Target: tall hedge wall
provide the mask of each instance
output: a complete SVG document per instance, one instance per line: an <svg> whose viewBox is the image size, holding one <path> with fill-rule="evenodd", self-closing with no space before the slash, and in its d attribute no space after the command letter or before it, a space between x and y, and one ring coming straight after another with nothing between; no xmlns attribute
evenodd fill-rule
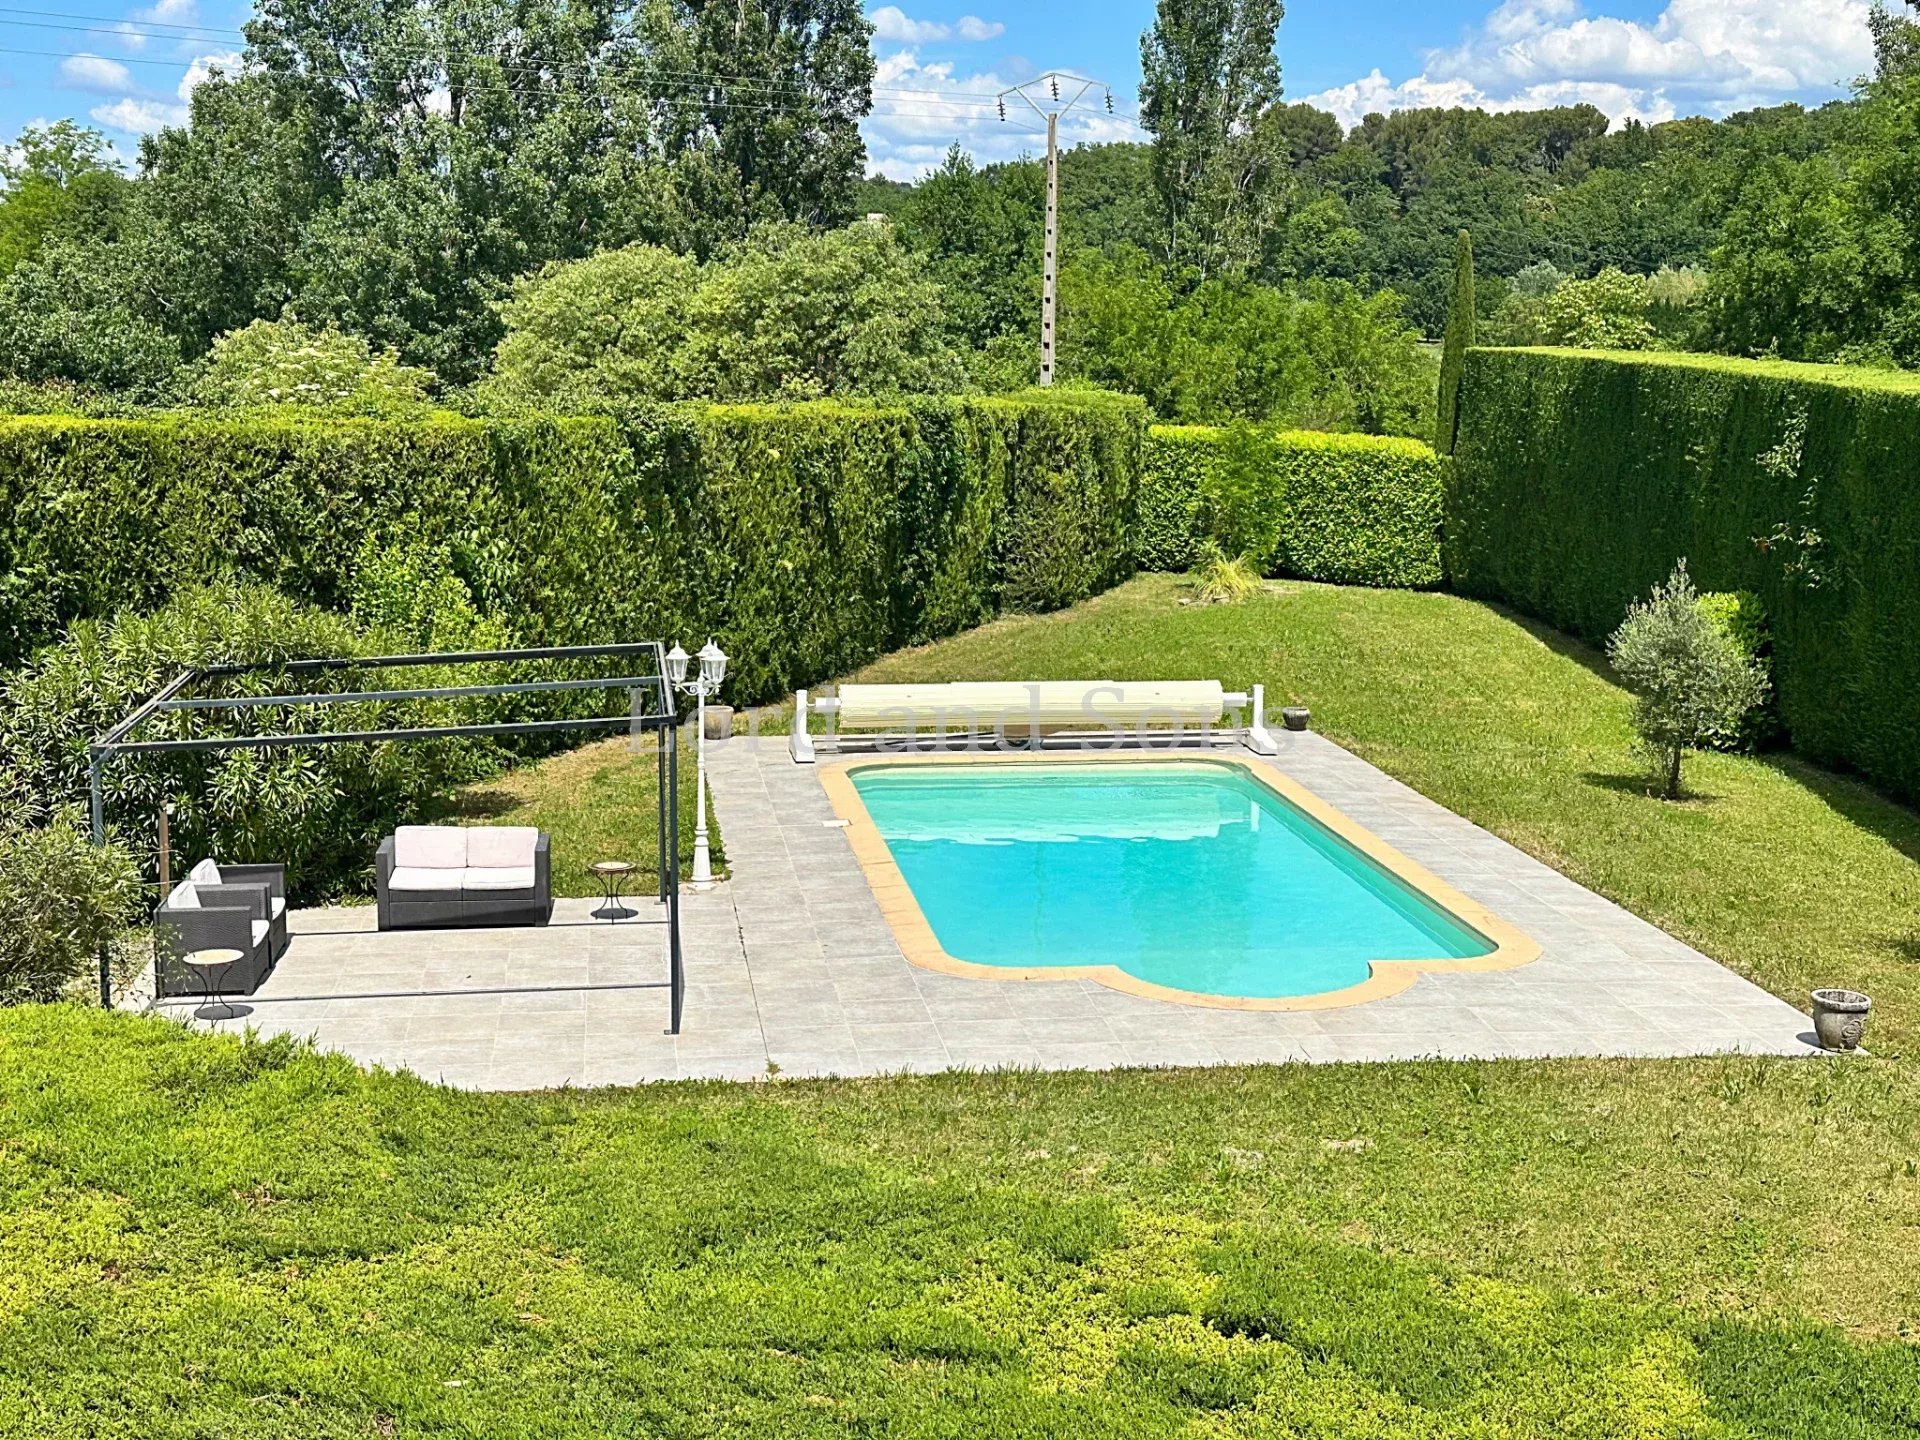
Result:
<svg viewBox="0 0 1920 1440"><path fill-rule="evenodd" d="M1417 588L1440 584L1441 462L1430 447L1417 441L1349 434L1156 425L1149 431L1137 553L1143 568L1178 571L1191 567L1210 538L1227 549L1267 550L1252 557L1269 572L1334 583ZM1234 523L1226 514L1235 508L1265 512L1253 527ZM1257 535L1231 533L1251 527Z"/></svg>
<svg viewBox="0 0 1920 1440"><path fill-rule="evenodd" d="M1447 495L1447 562L1457 589L1502 600L1595 641L1611 632L1628 607L1685 555L1702 589L1755 591L1770 616L1779 707L1797 749L1824 761L1850 763L1898 794L1920 796L1920 377L1831 367L1697 357L1538 350L1477 350L1469 356L1463 385L1459 448Z"/></svg>
<svg viewBox="0 0 1920 1440"><path fill-rule="evenodd" d="M480 605L503 614L522 641L560 644L660 636L696 641L710 628L736 659L732 697L754 701L851 667L890 647L975 625L1003 608L1059 607L1109 586L1129 573L1145 423L1139 403L1112 396L914 402L903 406L661 407L614 418L389 422L172 416L132 421L24 417L0 421L0 663L12 664L75 618L157 605L179 584L224 575L265 580L297 598L343 606L366 537L446 544Z"/></svg>

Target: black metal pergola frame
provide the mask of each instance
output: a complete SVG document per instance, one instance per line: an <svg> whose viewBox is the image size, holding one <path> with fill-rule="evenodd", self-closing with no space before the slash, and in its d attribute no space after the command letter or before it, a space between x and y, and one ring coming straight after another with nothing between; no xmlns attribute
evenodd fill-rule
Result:
<svg viewBox="0 0 1920 1440"><path fill-rule="evenodd" d="M91 837L96 846L106 839L103 775L106 764L122 755L295 747L544 734L626 727L631 733L658 732L661 758L656 766L660 899L667 907L670 969L670 1034L680 1032L685 989L679 899L678 716L663 643L650 641L624 644L365 657L320 658L193 667L180 672L89 747ZM618 716L347 731L141 740L134 733L157 715L185 711L227 713L276 707L555 693L625 688L630 696L628 712ZM204 681L246 675L311 675L342 671L548 660L576 660L646 657L652 673L585 680L560 680L401 689L181 698L184 691ZM112 1005L108 954L101 952L99 980L102 1006Z"/></svg>

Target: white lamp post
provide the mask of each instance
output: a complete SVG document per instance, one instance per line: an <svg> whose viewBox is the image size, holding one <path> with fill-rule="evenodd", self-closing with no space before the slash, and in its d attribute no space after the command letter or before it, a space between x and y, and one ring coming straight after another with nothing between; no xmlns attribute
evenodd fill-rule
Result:
<svg viewBox="0 0 1920 1440"><path fill-rule="evenodd" d="M666 657L668 679L676 689L696 697L697 803L693 866L689 886L696 891L710 889L713 883L710 855L707 809L704 707L708 698L717 694L725 674L727 658L710 637L698 655L699 673L689 679L688 672L691 657L677 643Z"/></svg>

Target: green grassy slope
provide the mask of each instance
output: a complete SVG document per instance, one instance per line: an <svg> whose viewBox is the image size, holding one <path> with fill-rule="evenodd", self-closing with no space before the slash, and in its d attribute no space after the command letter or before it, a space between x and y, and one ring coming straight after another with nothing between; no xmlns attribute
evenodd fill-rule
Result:
<svg viewBox="0 0 1920 1440"><path fill-rule="evenodd" d="M0 1434L79 1437L616 1436L996 1436L1848 1437L1892 1440L1920 1426L1920 1192L1911 1119L1920 1096L1906 1067L1751 1061L1424 1065L662 1088L588 1096L506 1097L457 1094L294 1048L191 1036L167 1022L49 1008L0 1014Z"/></svg>
<svg viewBox="0 0 1920 1440"><path fill-rule="evenodd" d="M438 818L453 822L535 826L551 835L553 889L556 896L598 898L603 891L587 867L598 860L626 860L639 868L626 885L626 894L642 894L657 886L659 871L656 750L635 747L623 738L581 747L468 786L451 798ZM679 755L681 868L683 875L691 866L695 820L695 756L689 739ZM716 873L725 874L724 842L710 810L710 848Z"/></svg>

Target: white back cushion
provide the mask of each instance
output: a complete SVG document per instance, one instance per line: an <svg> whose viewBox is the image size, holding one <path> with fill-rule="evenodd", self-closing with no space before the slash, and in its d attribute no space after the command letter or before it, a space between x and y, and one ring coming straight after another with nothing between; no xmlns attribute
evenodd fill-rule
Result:
<svg viewBox="0 0 1920 1440"><path fill-rule="evenodd" d="M466 867L467 861L468 831L459 827L417 826L401 826L396 829L394 859L396 867L460 870Z"/></svg>
<svg viewBox="0 0 1920 1440"><path fill-rule="evenodd" d="M210 857L196 864L188 873L188 879L199 884L221 884L221 876L215 862Z"/></svg>
<svg viewBox="0 0 1920 1440"><path fill-rule="evenodd" d="M168 897L167 904L169 908L182 909L194 909L201 908L194 884L190 881L182 881L172 889Z"/></svg>
<svg viewBox="0 0 1920 1440"><path fill-rule="evenodd" d="M539 833L537 827L482 826L468 830L466 838L466 862L469 867L496 869L531 867L535 864L535 851Z"/></svg>

